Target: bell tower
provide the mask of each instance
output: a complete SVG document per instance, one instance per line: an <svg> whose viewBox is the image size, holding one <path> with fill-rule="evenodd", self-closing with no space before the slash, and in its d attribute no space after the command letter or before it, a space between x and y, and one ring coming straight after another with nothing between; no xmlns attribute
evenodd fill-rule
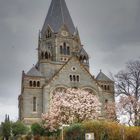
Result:
<svg viewBox="0 0 140 140"><path fill-rule="evenodd" d="M52 73L52 75L60 69L72 56L72 55L76 55L83 64L89 71L89 58L81 43L80 38L78 31L78 30L74 25L68 9L66 5L65 0L52 0L49 10L47 15L42 29L39 36L38 54L39 70L48 78L50 78L48 74ZM49 69L48 71L48 67L49 65Z"/></svg>

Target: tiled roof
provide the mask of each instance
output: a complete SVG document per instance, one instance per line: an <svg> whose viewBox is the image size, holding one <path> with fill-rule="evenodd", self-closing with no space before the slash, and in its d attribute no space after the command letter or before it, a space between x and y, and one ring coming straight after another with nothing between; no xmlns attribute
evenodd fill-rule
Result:
<svg viewBox="0 0 140 140"><path fill-rule="evenodd" d="M83 47L82 49L81 49L79 54L83 56L89 57L87 53Z"/></svg>
<svg viewBox="0 0 140 140"><path fill-rule="evenodd" d="M39 71L34 67L32 67L27 73L26 75L29 76L33 76L42 77L42 75L40 71Z"/></svg>
<svg viewBox="0 0 140 140"><path fill-rule="evenodd" d="M96 80L103 81L113 81L105 75L101 70L100 73L97 75Z"/></svg>
<svg viewBox="0 0 140 140"><path fill-rule="evenodd" d="M63 24L64 25L68 28L68 29L70 32L70 33L74 34L75 30L75 26L74 25L71 17L68 10L67 6L65 2L65 0L52 0L47 16L45 20L44 25L42 29L42 33L44 33L46 30L48 26L49 25L52 29L53 31L57 33Z"/></svg>

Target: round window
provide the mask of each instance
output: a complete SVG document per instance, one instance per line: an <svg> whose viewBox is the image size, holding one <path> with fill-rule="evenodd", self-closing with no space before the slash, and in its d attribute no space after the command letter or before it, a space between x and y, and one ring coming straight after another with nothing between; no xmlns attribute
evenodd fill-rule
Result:
<svg viewBox="0 0 140 140"><path fill-rule="evenodd" d="M77 69L77 68L73 66L71 69L72 71L76 71Z"/></svg>

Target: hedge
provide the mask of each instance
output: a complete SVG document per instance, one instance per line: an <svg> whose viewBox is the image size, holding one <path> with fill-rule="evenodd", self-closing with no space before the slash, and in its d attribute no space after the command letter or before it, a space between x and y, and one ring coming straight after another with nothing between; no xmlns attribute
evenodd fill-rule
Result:
<svg viewBox="0 0 140 140"><path fill-rule="evenodd" d="M95 140L140 140L140 127L130 127L124 126L114 122L96 121L92 121L88 122L84 122L81 124L75 124L65 129L64 138L64 140L85 140L85 133L94 133L95 137Z"/></svg>
<svg viewBox="0 0 140 140"><path fill-rule="evenodd" d="M64 128L64 140L85 140L85 133L94 133L95 135L95 140L140 140L140 127L129 127L121 125L115 122L97 121L87 121L89 122L84 122L80 124L81 123L71 125L71 126ZM62 138L62 133L58 136L59 135L51 136L46 136L42 137L38 135L36 136L34 136L34 140L61 140ZM31 140L32 135L28 135L27 136L23 136L18 140Z"/></svg>

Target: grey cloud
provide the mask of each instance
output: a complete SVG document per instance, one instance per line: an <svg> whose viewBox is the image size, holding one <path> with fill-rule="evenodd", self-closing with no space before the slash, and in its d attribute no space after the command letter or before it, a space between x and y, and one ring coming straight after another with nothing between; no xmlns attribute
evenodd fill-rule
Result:
<svg viewBox="0 0 140 140"><path fill-rule="evenodd" d="M91 67L91 71L95 76L101 68L105 73L109 73L109 71L115 73L119 70L124 67L125 63L130 59L134 59L140 56L140 15L139 17L140 9L140 0L72 0L66 0L69 9L73 20L76 26L78 27L82 42L85 46L85 48L91 57L90 62ZM37 48L38 34L39 29L41 29L51 0L1 0L0 3L0 92L0 112L5 113L2 108L8 111L9 106L13 105L12 109L15 114L10 112L10 113L13 118L17 117L17 109L18 105L17 99L20 92L21 78L21 74L22 70L28 71L37 60L37 52L35 49ZM0 116L0 121L4 118Z"/></svg>

